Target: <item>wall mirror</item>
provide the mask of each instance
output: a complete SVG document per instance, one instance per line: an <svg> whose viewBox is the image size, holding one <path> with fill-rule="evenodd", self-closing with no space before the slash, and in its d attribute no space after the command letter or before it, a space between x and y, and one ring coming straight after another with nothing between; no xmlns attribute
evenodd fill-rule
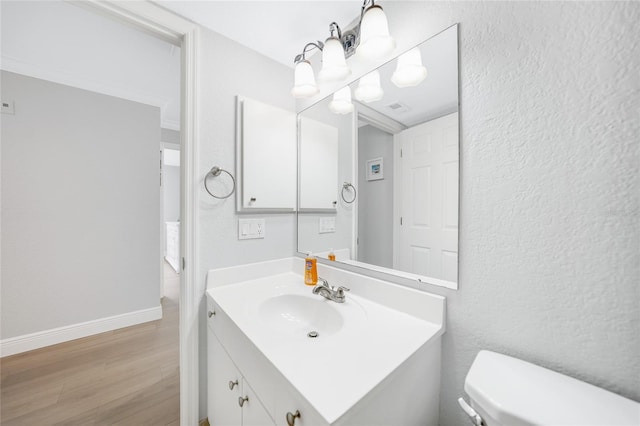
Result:
<svg viewBox="0 0 640 426"><path fill-rule="evenodd" d="M328 262L330 253L336 256L335 265L347 265L397 277L456 289L458 270L458 195L459 165L458 26L454 25L441 32L344 88L298 114L298 252L304 254L311 252L323 263ZM351 91L353 111L345 99L345 90Z"/></svg>

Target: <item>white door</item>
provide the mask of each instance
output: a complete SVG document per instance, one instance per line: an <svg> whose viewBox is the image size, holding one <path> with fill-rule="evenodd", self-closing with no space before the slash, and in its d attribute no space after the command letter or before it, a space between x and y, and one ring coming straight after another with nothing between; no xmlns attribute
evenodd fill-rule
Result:
<svg viewBox="0 0 640 426"><path fill-rule="evenodd" d="M400 162L402 181L400 199L402 224L399 229L399 253L396 269L446 281L457 282L458 228L458 114L454 113L408 129L400 133L400 140L402 151Z"/></svg>

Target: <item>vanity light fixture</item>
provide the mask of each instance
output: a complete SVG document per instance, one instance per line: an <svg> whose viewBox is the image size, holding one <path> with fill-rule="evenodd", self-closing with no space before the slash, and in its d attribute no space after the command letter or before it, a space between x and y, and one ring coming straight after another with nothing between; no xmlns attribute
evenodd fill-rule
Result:
<svg viewBox="0 0 640 426"><path fill-rule="evenodd" d="M384 93L380 83L380 75L378 70L374 70L360 79L358 86L355 90L355 96L357 100L367 103L373 102L381 99Z"/></svg>
<svg viewBox="0 0 640 426"><path fill-rule="evenodd" d="M329 104L329 108L331 112L338 114L347 114L353 112L354 108L353 104L351 100L351 90L349 86L345 86L345 87L335 92L332 100Z"/></svg>
<svg viewBox="0 0 640 426"><path fill-rule="evenodd" d="M295 60L294 79L294 86L291 91L291 94L296 98L311 97L319 92L311 64L305 59L306 52L315 48L322 50L324 45L319 41L316 43L308 43L304 48L302 53L296 56Z"/></svg>
<svg viewBox="0 0 640 426"><path fill-rule="evenodd" d="M349 75L351 71L346 62L344 47L340 39L342 37L342 33L337 23L334 22L330 24L330 30L331 36L326 39L322 53L322 68L319 73L319 79L326 82L331 81L340 81ZM337 38L334 34L334 31L337 32Z"/></svg>
<svg viewBox="0 0 640 426"><path fill-rule="evenodd" d="M375 5L373 0L372 5L364 11L360 25L360 42L357 51L360 56L366 59L380 59L392 52L395 48L395 40L390 36L387 18L381 6Z"/></svg>
<svg viewBox="0 0 640 426"><path fill-rule="evenodd" d="M423 66L420 49L416 47L399 56L396 69L391 77L391 81L399 88L410 87L420 84L427 76L427 69Z"/></svg>
<svg viewBox="0 0 640 426"><path fill-rule="evenodd" d="M370 60L383 58L395 49L395 41L390 35L386 16L380 6L375 4L375 0L363 0L359 23L353 28L343 33L336 22L332 22L329 26L331 36L325 42L309 43L304 47L303 52L295 57L294 86L291 93L296 98L313 96L319 92L311 66L305 57L307 51L316 48L322 51L322 68L319 74L319 79L324 82L339 81L347 77L351 72L345 61L357 51L361 57Z"/></svg>

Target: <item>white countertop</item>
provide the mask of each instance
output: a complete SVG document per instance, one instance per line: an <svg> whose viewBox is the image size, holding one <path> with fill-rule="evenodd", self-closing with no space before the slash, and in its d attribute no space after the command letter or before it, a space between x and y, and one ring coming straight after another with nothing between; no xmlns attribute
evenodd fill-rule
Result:
<svg viewBox="0 0 640 426"><path fill-rule="evenodd" d="M312 287L305 286L302 275L290 271L299 267L302 272L302 260L288 259L271 262L265 269L248 264L249 270L238 267L209 272L207 293L275 367L329 423L333 423L428 341L443 334L444 298L332 268L321 267L321 276L331 275L341 280L341 284L351 287L344 303L337 303L312 294ZM316 299L331 305L322 308L338 310L344 321L338 332L322 331L316 339L307 337L308 325L303 324L299 330L291 329L283 330L275 329L261 315L262 302L284 294ZM425 320L397 309L405 299L409 304L407 311L415 310L416 299L426 299L425 309L430 306L441 310L431 315L436 321ZM227 277L250 278L262 269L268 275L232 283ZM393 301L394 309L376 301L380 302L386 300ZM370 288L371 298L364 297Z"/></svg>

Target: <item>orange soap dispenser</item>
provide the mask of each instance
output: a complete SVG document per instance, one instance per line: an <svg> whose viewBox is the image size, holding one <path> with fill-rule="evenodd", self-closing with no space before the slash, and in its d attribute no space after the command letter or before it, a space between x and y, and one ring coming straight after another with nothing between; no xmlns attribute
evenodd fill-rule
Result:
<svg viewBox="0 0 640 426"><path fill-rule="evenodd" d="M315 286L318 280L317 267L317 259L311 255L310 251L305 259L304 281L306 285L311 286Z"/></svg>

